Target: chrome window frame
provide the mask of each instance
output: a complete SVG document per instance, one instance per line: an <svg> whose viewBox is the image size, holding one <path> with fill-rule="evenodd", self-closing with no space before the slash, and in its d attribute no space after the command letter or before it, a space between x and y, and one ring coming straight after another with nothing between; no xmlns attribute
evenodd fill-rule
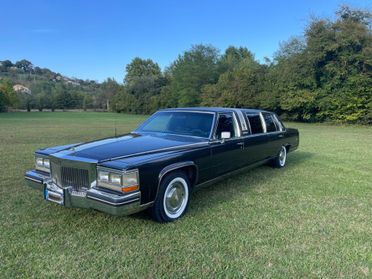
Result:
<svg viewBox="0 0 372 279"><path fill-rule="evenodd" d="M265 133L268 134L282 132L277 125L276 122L275 118L273 117L273 113L269 112L260 112L261 117L261 121L263 121ZM264 116L263 115L264 113L269 114L269 115L272 119L275 127L276 127L277 131L267 132L267 128Z"/></svg>
<svg viewBox="0 0 372 279"><path fill-rule="evenodd" d="M249 131L247 123L242 111L239 109L235 109L234 111L237 115L239 119L241 126L241 128L242 132L247 131Z"/></svg>
<svg viewBox="0 0 372 279"><path fill-rule="evenodd" d="M283 124L280 120L278 116L274 113L272 113L272 116L274 120L274 123L279 126L279 131L282 132L286 130L285 126Z"/></svg>
<svg viewBox="0 0 372 279"><path fill-rule="evenodd" d="M267 128L265 120L263 116L263 113L261 112L259 113L261 121L261 122L263 129L263 133L266 134L267 132Z"/></svg>
<svg viewBox="0 0 372 279"><path fill-rule="evenodd" d="M177 135L182 136L200 138L209 140L212 139L213 132L214 128L213 130L216 120L216 113L214 112L208 111L188 110L160 110L151 115L151 116L144 121L134 130L133 129L132 133L142 132L138 130L149 121L156 115L160 113L166 112L170 112L183 113L183 112L190 113L212 114L213 116L212 124L211 125L210 132L208 137L203 137L187 135L178 134L166 132L163 133ZM144 132L142 133L152 133L150 132L142 131ZM162 133L160 132L152 132L155 133Z"/></svg>
<svg viewBox="0 0 372 279"><path fill-rule="evenodd" d="M236 125L237 131L237 136L228 139L224 139L224 141L234 140L237 139L242 138L242 131L238 122L237 117L234 111L223 111L225 112L220 112L216 113L216 120L213 133L213 137L211 140L217 141L221 141L221 139L218 139L216 136L217 129L219 121L219 116L225 114L232 114L234 123Z"/></svg>
<svg viewBox="0 0 372 279"><path fill-rule="evenodd" d="M251 113L245 112L245 116L249 125L250 131L249 129L250 133L250 134L246 136L253 136L266 134L266 126L265 122L262 121L262 117L261 112L255 113ZM263 132L259 133L257 133L253 134L248 115L255 115L259 116Z"/></svg>

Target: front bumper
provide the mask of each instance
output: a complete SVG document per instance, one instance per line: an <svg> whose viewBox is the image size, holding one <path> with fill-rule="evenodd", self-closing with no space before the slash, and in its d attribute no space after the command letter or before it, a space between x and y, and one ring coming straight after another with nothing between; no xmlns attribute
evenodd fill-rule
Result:
<svg viewBox="0 0 372 279"><path fill-rule="evenodd" d="M75 192L72 187L61 188L52 182L49 176L34 170L32 170L25 173L25 178L29 187L42 191L46 200L68 207L89 208L95 209L112 215L121 216L129 215L146 209L151 204L142 205L140 201L142 192L138 191L124 195L110 193L93 187L85 192Z"/></svg>

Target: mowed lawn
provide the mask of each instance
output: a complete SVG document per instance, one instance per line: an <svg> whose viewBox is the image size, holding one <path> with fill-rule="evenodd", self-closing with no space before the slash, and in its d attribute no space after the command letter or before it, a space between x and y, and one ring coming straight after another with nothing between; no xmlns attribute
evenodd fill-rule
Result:
<svg viewBox="0 0 372 279"><path fill-rule="evenodd" d="M41 193L27 187L23 175L26 170L33 168L33 153L37 148L91 140L114 135L115 126L118 134L130 131L146 117L107 113L48 112L38 113L0 113L0 278L28 277L71 278L231 278L235 277L260 278L372 278L372 127L290 123L286 125L300 129L300 149L289 155L287 166L279 171L265 165L193 193L188 213L179 221L168 224L154 223L145 212L127 217L114 217L93 210L64 208L44 201Z"/></svg>

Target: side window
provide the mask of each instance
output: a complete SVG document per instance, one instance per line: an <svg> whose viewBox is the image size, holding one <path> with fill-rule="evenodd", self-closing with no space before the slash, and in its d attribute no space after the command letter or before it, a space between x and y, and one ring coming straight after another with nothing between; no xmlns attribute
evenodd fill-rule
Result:
<svg viewBox="0 0 372 279"><path fill-rule="evenodd" d="M275 126L274 120L271 114L269 113L263 113L263 116L265 121L266 127L266 131L269 132L273 132L277 131L276 124Z"/></svg>
<svg viewBox="0 0 372 279"><path fill-rule="evenodd" d="M285 130L284 125L281 121L276 114L271 115L273 116L275 123L278 128L278 130L282 131Z"/></svg>
<svg viewBox="0 0 372 279"><path fill-rule="evenodd" d="M263 129L260 116L257 114L246 114L248 120L250 125L252 134L254 134L263 133Z"/></svg>
<svg viewBox="0 0 372 279"><path fill-rule="evenodd" d="M221 133L224 132L230 132L231 136L231 138L237 137L238 135L238 129L232 113L223 113L225 114L220 114L218 118L218 123L216 131L216 137L217 139L221 139Z"/></svg>

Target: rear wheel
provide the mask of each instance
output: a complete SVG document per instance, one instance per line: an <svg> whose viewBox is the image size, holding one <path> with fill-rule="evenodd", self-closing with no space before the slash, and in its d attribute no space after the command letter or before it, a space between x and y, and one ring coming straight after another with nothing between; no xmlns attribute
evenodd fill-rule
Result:
<svg viewBox="0 0 372 279"><path fill-rule="evenodd" d="M188 178L184 172L179 171L175 171L167 175L161 181L159 190L158 195L154 203L153 207L150 208L150 212L154 220L161 222L169 222L174 221L183 216L187 209L189 203L190 191L190 183Z"/></svg>
<svg viewBox="0 0 372 279"><path fill-rule="evenodd" d="M277 168L283 168L285 166L286 162L287 154L287 150L285 146L281 146L281 148L276 158L274 159L273 160L273 166Z"/></svg>

